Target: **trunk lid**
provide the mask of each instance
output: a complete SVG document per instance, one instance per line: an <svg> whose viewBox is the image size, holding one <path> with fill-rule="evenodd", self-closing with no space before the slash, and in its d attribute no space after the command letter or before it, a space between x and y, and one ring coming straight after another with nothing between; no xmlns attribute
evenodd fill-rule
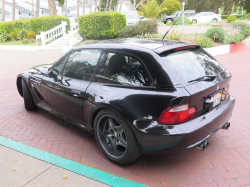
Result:
<svg viewBox="0 0 250 187"><path fill-rule="evenodd" d="M173 51L160 55L164 60L165 64L170 62L169 67L174 74L178 80L191 95L190 107L196 107L196 117L211 109L211 105L214 106L215 96L220 97L217 93L226 92L230 84L231 74L218 62L210 55L205 51L198 47L193 48ZM208 76L210 76L217 76L214 78ZM196 80L197 78L201 78L200 80ZM209 107L207 106L210 101Z"/></svg>

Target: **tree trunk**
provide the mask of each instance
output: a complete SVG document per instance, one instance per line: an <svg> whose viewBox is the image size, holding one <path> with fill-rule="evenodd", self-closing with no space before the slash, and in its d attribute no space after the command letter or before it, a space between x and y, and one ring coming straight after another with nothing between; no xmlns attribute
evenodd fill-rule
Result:
<svg viewBox="0 0 250 187"><path fill-rule="evenodd" d="M12 13L12 21L15 21L15 0L13 0Z"/></svg>
<svg viewBox="0 0 250 187"><path fill-rule="evenodd" d="M95 7L94 12L96 12L97 6L97 0L95 2Z"/></svg>
<svg viewBox="0 0 250 187"><path fill-rule="evenodd" d="M133 10L137 9L135 8L136 0L134 0L133 5Z"/></svg>
<svg viewBox="0 0 250 187"><path fill-rule="evenodd" d="M94 0L91 0L90 11L90 13L92 13L93 1Z"/></svg>
<svg viewBox="0 0 250 187"><path fill-rule="evenodd" d="M99 0L99 12L101 12L101 0Z"/></svg>
<svg viewBox="0 0 250 187"><path fill-rule="evenodd" d="M237 8L238 0L235 0L234 7L234 12L238 11L237 10Z"/></svg>
<svg viewBox="0 0 250 187"><path fill-rule="evenodd" d="M32 18L34 18L34 11L33 0L32 0L31 4L32 2Z"/></svg>
<svg viewBox="0 0 250 187"><path fill-rule="evenodd" d="M105 11L107 11L109 2L109 0L107 0L106 5Z"/></svg>
<svg viewBox="0 0 250 187"><path fill-rule="evenodd" d="M4 1L5 0L2 0L2 20L5 20L5 9L4 4L5 6Z"/></svg>
<svg viewBox="0 0 250 187"><path fill-rule="evenodd" d="M67 18L67 0L65 0L65 15Z"/></svg>
<svg viewBox="0 0 250 187"><path fill-rule="evenodd" d="M79 18L79 0L77 0L77 18Z"/></svg>
<svg viewBox="0 0 250 187"><path fill-rule="evenodd" d="M85 14L85 10L84 3L85 5L85 0L82 0L83 8L83 15Z"/></svg>
<svg viewBox="0 0 250 187"><path fill-rule="evenodd" d="M109 12L110 10L111 12L112 4L112 0L110 0Z"/></svg>
<svg viewBox="0 0 250 187"><path fill-rule="evenodd" d="M55 0L48 0L49 11L49 15L51 16L56 15L56 11Z"/></svg>
<svg viewBox="0 0 250 187"><path fill-rule="evenodd" d="M122 7L123 1L124 0L121 0L120 9L119 7L119 12L120 12Z"/></svg>
<svg viewBox="0 0 250 187"><path fill-rule="evenodd" d="M36 17L39 17L39 9L40 5L39 0L36 0Z"/></svg>

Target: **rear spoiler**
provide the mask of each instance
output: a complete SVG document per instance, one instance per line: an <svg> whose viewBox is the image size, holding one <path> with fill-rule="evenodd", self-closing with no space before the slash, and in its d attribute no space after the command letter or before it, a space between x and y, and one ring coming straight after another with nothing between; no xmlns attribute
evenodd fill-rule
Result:
<svg viewBox="0 0 250 187"><path fill-rule="evenodd" d="M194 45L186 43L177 43L173 45L165 45L161 47L157 48L153 50L154 52L160 55L161 54L166 52L183 50L188 49L198 48L202 47L198 45Z"/></svg>

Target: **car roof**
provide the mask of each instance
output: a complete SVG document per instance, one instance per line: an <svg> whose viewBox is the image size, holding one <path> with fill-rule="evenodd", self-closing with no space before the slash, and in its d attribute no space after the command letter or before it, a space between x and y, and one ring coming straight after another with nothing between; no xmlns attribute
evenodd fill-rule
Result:
<svg viewBox="0 0 250 187"><path fill-rule="evenodd" d="M193 46L199 46L197 45L191 44L178 41L174 40L165 40L163 41L164 45L162 44L162 40L160 39L147 39L131 38L127 38L127 39L107 40L102 41L93 43L85 44L76 47L75 49L87 48L89 47L94 48L107 49L111 48L113 49L118 48L135 49L143 51L146 49L150 50L158 54L174 49L182 47Z"/></svg>

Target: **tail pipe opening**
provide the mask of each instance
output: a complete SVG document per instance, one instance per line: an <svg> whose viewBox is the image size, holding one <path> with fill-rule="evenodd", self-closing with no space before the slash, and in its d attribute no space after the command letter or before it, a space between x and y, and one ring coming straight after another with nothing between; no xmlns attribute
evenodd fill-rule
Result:
<svg viewBox="0 0 250 187"><path fill-rule="evenodd" d="M204 148L208 148L209 144L209 142L204 142L200 144L195 148L200 149L203 151L206 149Z"/></svg>
<svg viewBox="0 0 250 187"><path fill-rule="evenodd" d="M230 122L226 122L226 124L222 126L221 130L222 129L228 130L230 126Z"/></svg>

